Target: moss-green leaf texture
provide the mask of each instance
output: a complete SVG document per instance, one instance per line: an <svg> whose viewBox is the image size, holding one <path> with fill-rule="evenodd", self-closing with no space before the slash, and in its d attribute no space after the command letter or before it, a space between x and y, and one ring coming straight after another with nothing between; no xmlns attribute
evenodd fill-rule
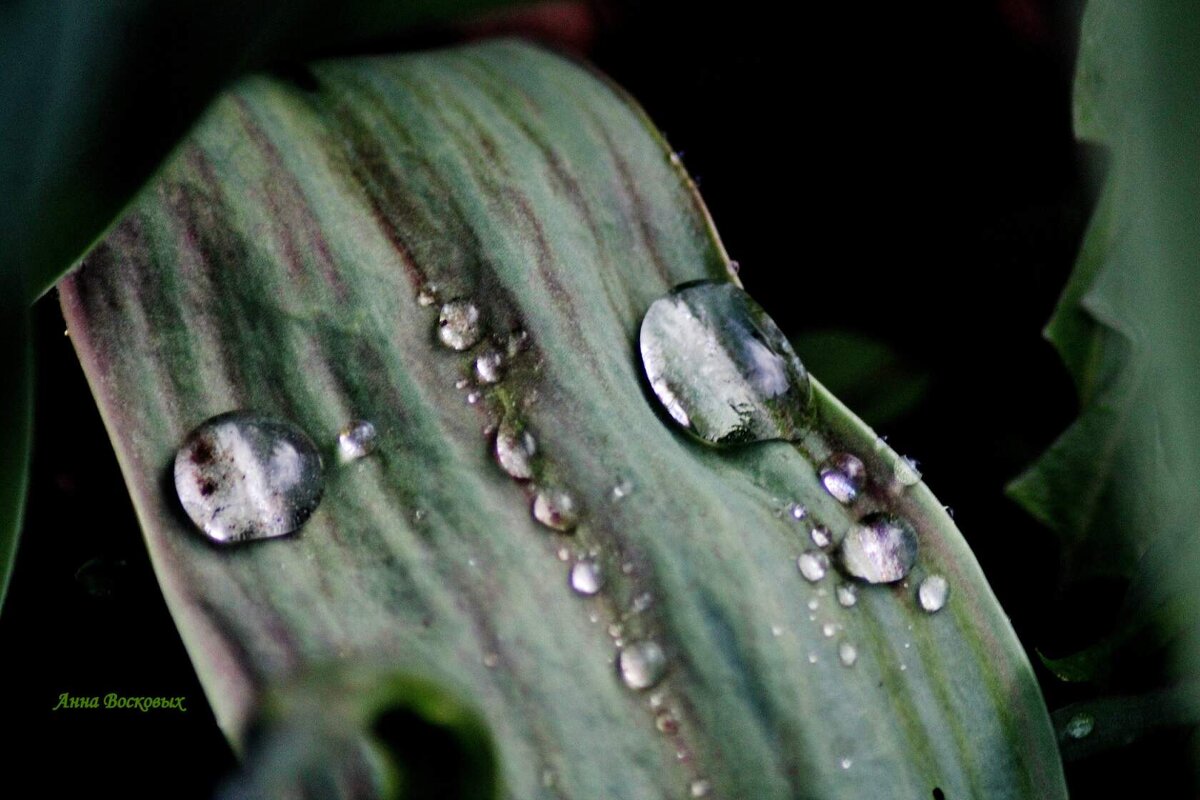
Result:
<svg viewBox="0 0 1200 800"><path fill-rule="evenodd" d="M314 672L375 663L446 685L479 713L496 745L503 796L517 798L821 798L1014 797L1065 797L1054 733L1025 653L958 531L924 484L906 488L893 479L899 457L817 383L817 424L804 441L715 450L686 436L658 409L641 373L636 334L648 305L680 282L736 279L693 183L644 114L626 95L585 68L524 44L501 42L442 52L319 63L303 85L252 77L219 101L125 218L59 288L70 332L115 445L165 596L222 727L238 746L265 693ZM320 507L296 536L229 547L210 546L181 513L169 477L182 438L208 416L248 408L295 422L322 446L328 483ZM922 553L908 582L860 589L854 607L838 605L836 573L810 584L796 570L814 522L842 535L860 516L879 509L902 514L917 527ZM478 306L487 341L461 353L438 342L438 306L416 301L430 283L442 298L467 298ZM863 458L873 481L853 506L844 508L821 488L814 464L837 449ZM515 481L495 464L490 431L506 417L537 439L532 481ZM662 645L668 665L661 682L645 692L626 688L615 665L618 648L646 639ZM529 512L536 486L567 489L579 500L580 522L571 534L541 527ZM373 421L380 435L374 454L344 465L334 457L337 432L356 417ZM520 341L499 384L478 383L472 361L489 342ZM952 594L944 611L927 615L914 600L918 580L934 571L948 577ZM596 558L606 578L598 595L581 598L568 586L568 568L584 555ZM858 649L853 667L838 659L843 641ZM807 507L804 521L784 512L793 501Z"/></svg>

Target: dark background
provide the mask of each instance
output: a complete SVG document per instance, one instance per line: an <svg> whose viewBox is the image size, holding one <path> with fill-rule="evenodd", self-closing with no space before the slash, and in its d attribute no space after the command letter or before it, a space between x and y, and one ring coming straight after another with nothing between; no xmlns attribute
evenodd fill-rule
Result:
<svg viewBox="0 0 1200 800"><path fill-rule="evenodd" d="M1067 278L1095 196L1092 162L1072 139L1070 90L1079 16L1076 4L1029 0L959 2L812 9L788 19L761 4L716 15L679 3L561 6L518 25L587 56L640 100L694 175L746 286L791 336L819 379L814 335L838 330L871 341L875 360L838 392L900 450L917 458L931 487L949 505L1030 654L1051 709L1089 696L1089 689L1062 685L1040 666L1034 647L1057 656L1089 643L1109 629L1122 587L1098 583L1063 588L1056 540L1003 495L1003 487L1069 424L1076 411L1074 390L1055 353L1039 335ZM213 719L158 590L114 457L51 295L37 306L37 387L34 460L27 522L0 631L6 727L18 740L5 762L54 796L69 790L109 790L176 797L207 797L236 763ZM1164 733L1132 747L1067 767L1073 797L1108 797L1145 792L1144 776L1153 774L1160 793L1191 775L1183 738ZM50 712L60 694L186 695L188 712ZM888 403L887 393L904 380L912 402ZM429 46L460 34L438 31L414 42Z"/></svg>

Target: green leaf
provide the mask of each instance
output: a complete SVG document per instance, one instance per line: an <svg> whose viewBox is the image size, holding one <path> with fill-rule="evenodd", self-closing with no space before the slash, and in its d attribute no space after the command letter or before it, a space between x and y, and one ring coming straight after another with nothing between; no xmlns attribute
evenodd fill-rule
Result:
<svg viewBox="0 0 1200 800"><path fill-rule="evenodd" d="M19 535L22 525L31 445L32 379L32 358L31 325L20 281L0 275L0 341L5 343L8 358L7 375L0 393L0 419L5 423L0 428L0 607L2 607L16 554Z"/></svg>
<svg viewBox="0 0 1200 800"><path fill-rule="evenodd" d="M1028 660L962 537L928 488L896 483L899 457L817 383L818 426L797 446L783 441L719 452L689 438L658 410L637 361L637 330L648 305L679 283L703 278L736 281L694 186L640 109L625 95L587 70L525 45L499 43L447 52L316 64L309 89L262 77L246 81L218 103L132 211L59 288L72 337L112 437L166 598L223 729L239 745L265 694L313 671L368 662L462 687L495 741L506 797L664 797L711 789L712 796L767 798L921 796L1065 797L1052 728ZM328 480L322 504L297 536L224 549L209 545L183 517L170 482L171 464L183 437L206 417L246 407L294 421L325 447ZM796 571L813 520L842 535L860 514L883 509L906 516L920 533L921 554L910 583L862 588L852 609L836 603L833 575L810 585ZM489 336L527 332L499 385L472 386L474 351L456 353L437 342L437 309L415 299L432 282L444 298L471 298ZM823 491L813 466L836 448L860 455L874 479L852 510ZM532 484L514 481L494 463L488 432L504 418L537 437ZM662 682L646 693L625 688L614 663L618 646L649 639L662 645L668 665ZM576 531L560 535L536 524L530 512L533 485L569 488L582 508ZM341 466L332 457L336 434L352 417L372 420L380 435L375 454ZM593 552L607 579L596 597L578 598L567 585L568 566ZM916 580L935 571L950 579L950 603L932 616L915 604ZM854 667L838 661L841 641L858 648ZM792 500L808 507L805 523L781 512Z"/></svg>

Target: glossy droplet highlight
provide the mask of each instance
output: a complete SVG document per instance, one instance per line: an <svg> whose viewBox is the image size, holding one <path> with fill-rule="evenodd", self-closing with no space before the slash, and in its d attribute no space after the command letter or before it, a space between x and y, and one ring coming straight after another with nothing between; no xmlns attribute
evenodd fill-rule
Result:
<svg viewBox="0 0 1200 800"><path fill-rule="evenodd" d="M618 657L618 667L622 680L627 687L636 690L645 690L657 684L665 674L667 664L665 654L660 646L654 641L647 640L630 644L620 651Z"/></svg>
<svg viewBox="0 0 1200 800"><path fill-rule="evenodd" d="M650 306L640 328L640 346L644 369L653 391L674 420L702 440L719 446L775 439L797 440L807 427L811 393L807 372L778 327L749 295L729 282L699 282L680 286Z"/></svg>
<svg viewBox="0 0 1200 800"><path fill-rule="evenodd" d="M856 647L848 641L844 641L839 644L838 651L839 660L844 666L848 667L852 666L856 663L858 655Z"/></svg>
<svg viewBox="0 0 1200 800"><path fill-rule="evenodd" d="M870 583L891 583L904 579L915 562L918 551L918 542L916 534L911 525L902 518L886 513L875 513L866 516L846 534L839 551L842 566L851 576Z"/></svg>
<svg viewBox="0 0 1200 800"><path fill-rule="evenodd" d="M603 584L602 574L596 561L588 559L577 561L572 567L570 573L570 584L573 590L580 595L593 596L599 592Z"/></svg>
<svg viewBox="0 0 1200 800"><path fill-rule="evenodd" d="M800 503L792 502L787 508L787 514L792 519L798 521L804 518L807 514L807 509Z"/></svg>
<svg viewBox="0 0 1200 800"><path fill-rule="evenodd" d="M822 526L815 526L810 532L810 537L814 545L821 549L829 547L832 542L832 537L828 529Z"/></svg>
<svg viewBox="0 0 1200 800"><path fill-rule="evenodd" d="M498 464L510 476L519 480L527 480L533 476L533 458L536 453L536 440L528 431L507 417L497 428L493 449Z"/></svg>
<svg viewBox="0 0 1200 800"><path fill-rule="evenodd" d="M464 299L456 299L441 305L437 326L438 338L443 344L452 349L462 351L469 349L478 342L481 336L480 312L474 304Z"/></svg>
<svg viewBox="0 0 1200 800"><path fill-rule="evenodd" d="M543 525L557 531L568 532L574 529L578 523L579 515L578 503L572 495L566 491L554 489L541 489L535 496L532 508L533 517Z"/></svg>
<svg viewBox="0 0 1200 800"><path fill-rule="evenodd" d="M855 501L863 489L866 479L866 468L861 460L849 453L835 453L827 458L818 471L824 489L842 504L849 504Z"/></svg>
<svg viewBox="0 0 1200 800"><path fill-rule="evenodd" d="M943 576L934 574L925 578L918 587L918 600L922 609L929 613L934 613L944 608L949 592L949 584Z"/></svg>
<svg viewBox="0 0 1200 800"><path fill-rule="evenodd" d="M816 582L824 578L830 563L825 553L818 551L807 551L798 557L797 565L800 572L809 582Z"/></svg>
<svg viewBox="0 0 1200 800"><path fill-rule="evenodd" d="M489 349L477 357L474 364L476 377L483 384L496 384L502 379L504 371L504 355L496 349Z"/></svg>
<svg viewBox="0 0 1200 800"><path fill-rule="evenodd" d="M377 442L377 434L375 426L369 421L359 420L350 423L339 432L337 443L338 455L341 462L345 463L365 457L375 450Z"/></svg>
<svg viewBox="0 0 1200 800"><path fill-rule="evenodd" d="M307 520L319 503L325 485L319 452L309 437L294 424L247 412L233 412L212 417L190 433L175 457L174 480L181 505L194 524L212 541L224 543L271 538L293 532Z"/></svg>
<svg viewBox="0 0 1200 800"><path fill-rule="evenodd" d="M1086 712L1081 712L1072 716L1068 721L1065 727L1065 732L1068 737L1074 739L1082 739L1087 737L1093 732L1095 725L1095 720L1093 716Z"/></svg>

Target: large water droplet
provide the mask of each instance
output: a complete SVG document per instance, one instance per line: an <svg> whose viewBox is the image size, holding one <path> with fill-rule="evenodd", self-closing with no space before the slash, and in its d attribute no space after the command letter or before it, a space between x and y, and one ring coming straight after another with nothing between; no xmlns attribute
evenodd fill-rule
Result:
<svg viewBox="0 0 1200 800"><path fill-rule="evenodd" d="M866 516L847 533L841 544L840 557L842 565L850 575L870 583L889 583L901 580L906 576L916 560L918 549L917 535L910 524L901 518L888 513L875 513Z"/></svg>
<svg viewBox="0 0 1200 800"><path fill-rule="evenodd" d="M596 561L585 559L575 563L570 572L570 585L579 594L586 596L592 596L599 592L603 584L602 574Z"/></svg>
<svg viewBox="0 0 1200 800"><path fill-rule="evenodd" d="M578 503L571 494L563 490L551 489L542 489L536 494L532 508L532 513L536 520L545 526L561 532L568 532L575 528L578 523L579 514Z"/></svg>
<svg viewBox="0 0 1200 800"><path fill-rule="evenodd" d="M375 427L370 421L358 420L349 424L340 431L337 442L339 459L344 463L362 458L369 454L375 449L377 442L377 433Z"/></svg>
<svg viewBox="0 0 1200 800"><path fill-rule="evenodd" d="M945 606L949 591L949 584L943 576L934 574L925 578L918 587L918 601L923 610L930 613L937 612Z"/></svg>
<svg viewBox="0 0 1200 800"><path fill-rule="evenodd" d="M1090 713L1084 712L1079 712L1070 718L1065 727L1065 732L1068 737L1075 739L1083 739L1090 735L1094 729L1095 725L1095 719Z"/></svg>
<svg viewBox="0 0 1200 800"><path fill-rule="evenodd" d="M618 656L618 667L623 681L630 689L645 690L657 684L665 674L667 663L665 654L660 646L654 641L647 640L629 644L621 650Z"/></svg>
<svg viewBox="0 0 1200 800"><path fill-rule="evenodd" d="M463 299L455 299L441 306L438 322L438 337L443 344L455 350L462 351L467 350L479 341L482 333L479 309L472 303Z"/></svg>
<svg viewBox="0 0 1200 800"><path fill-rule="evenodd" d="M821 551L806 551L797 558L797 566L802 575L810 582L816 582L825 577L829 564L828 557Z"/></svg>
<svg viewBox="0 0 1200 800"><path fill-rule="evenodd" d="M536 451L536 441L530 433L518 424L507 418L497 427L494 449L497 462L508 475L519 480L527 480L533 476L532 461Z"/></svg>
<svg viewBox="0 0 1200 800"><path fill-rule="evenodd" d="M774 439L797 440L807 426L811 389L807 372L778 327L755 301L733 283L699 282L681 286L651 305L641 324L640 345L645 371L651 387L673 419L701 439L713 444L728 445Z"/></svg>
<svg viewBox="0 0 1200 800"><path fill-rule="evenodd" d="M855 501L862 490L866 480L866 468L861 460L849 453L834 453L827 458L820 468L819 472L821 483L829 494L843 504L849 504Z"/></svg>
<svg viewBox="0 0 1200 800"><path fill-rule="evenodd" d="M211 540L222 543L261 539L284 535L298 529L316 509L325 487L319 451L308 436L295 425L248 412L231 412L211 418L191 432L176 455L174 466L175 487L182 507L199 529Z"/></svg>

